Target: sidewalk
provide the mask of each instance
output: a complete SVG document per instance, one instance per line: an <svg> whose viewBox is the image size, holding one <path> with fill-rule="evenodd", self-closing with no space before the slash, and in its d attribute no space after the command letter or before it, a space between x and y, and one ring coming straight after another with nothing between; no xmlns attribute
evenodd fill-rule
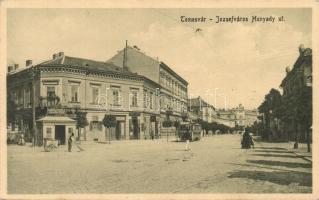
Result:
<svg viewBox="0 0 319 200"><path fill-rule="evenodd" d="M294 142L288 142L287 145L286 149L292 152L298 156L301 157L306 160L310 162L312 162L312 150L311 152L307 152L307 144L303 143L299 143L298 146L299 146L298 149L294 149L293 146L294 146Z"/></svg>
<svg viewBox="0 0 319 200"><path fill-rule="evenodd" d="M282 148L287 150L287 151L292 153L296 155L301 158L310 162L312 162L312 150L311 152L307 152L307 144L305 143L298 143L298 149L294 149L294 142L290 141L291 142L267 142L259 141L262 142L264 144L271 144L271 146L275 146L277 148ZM312 146L311 147L312 149Z"/></svg>

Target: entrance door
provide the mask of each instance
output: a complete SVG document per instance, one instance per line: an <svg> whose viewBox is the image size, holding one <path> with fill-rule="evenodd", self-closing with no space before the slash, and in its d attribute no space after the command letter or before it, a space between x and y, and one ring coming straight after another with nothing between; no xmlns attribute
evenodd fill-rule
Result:
<svg viewBox="0 0 319 200"><path fill-rule="evenodd" d="M61 146L62 145L65 145L65 125L56 125L55 128L55 139L60 141Z"/></svg>
<svg viewBox="0 0 319 200"><path fill-rule="evenodd" d="M119 121L117 121L116 128L116 140L120 140L121 138L121 122Z"/></svg>
<svg viewBox="0 0 319 200"><path fill-rule="evenodd" d="M159 138L158 129L158 121L155 121L155 138Z"/></svg>
<svg viewBox="0 0 319 200"><path fill-rule="evenodd" d="M139 133L139 126L137 117L133 117L132 119L133 129L133 137L134 139L138 139Z"/></svg>

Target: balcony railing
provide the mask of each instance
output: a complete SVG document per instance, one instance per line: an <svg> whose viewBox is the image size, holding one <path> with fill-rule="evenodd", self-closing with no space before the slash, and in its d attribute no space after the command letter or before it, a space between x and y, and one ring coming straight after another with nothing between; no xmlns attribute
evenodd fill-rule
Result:
<svg viewBox="0 0 319 200"><path fill-rule="evenodd" d="M39 97L39 107L55 107L60 105L60 97L59 97L55 95L55 96Z"/></svg>

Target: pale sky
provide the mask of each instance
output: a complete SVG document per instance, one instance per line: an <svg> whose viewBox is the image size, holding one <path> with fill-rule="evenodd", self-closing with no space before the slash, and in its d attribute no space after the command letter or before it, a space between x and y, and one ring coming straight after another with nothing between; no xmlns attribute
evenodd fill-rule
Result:
<svg viewBox="0 0 319 200"><path fill-rule="evenodd" d="M124 47L126 39L131 46L135 45L148 55L157 57L168 65L182 77L189 82L189 93L190 97L201 96L214 105L215 90L217 95L216 106L220 108L224 107L224 96L226 96L227 107L234 107L240 103L249 108L255 108L259 106L265 95L272 88L278 88L285 75L285 67L293 65L297 58L299 45L303 44L307 47L311 47L311 9L261 9L256 9L8 9L7 26L8 64L19 63L21 67L25 66L25 60L30 59L36 64L42 61L51 59L53 53L64 51L66 55L91 59L106 61ZM216 15L227 17L234 16L245 16L249 18L254 15L265 17L272 16L276 17L284 16L285 21L272 23L233 23L215 24ZM202 17L211 18L214 20L204 23L183 23L179 20L181 15L191 17ZM201 31L195 32L199 27Z"/></svg>

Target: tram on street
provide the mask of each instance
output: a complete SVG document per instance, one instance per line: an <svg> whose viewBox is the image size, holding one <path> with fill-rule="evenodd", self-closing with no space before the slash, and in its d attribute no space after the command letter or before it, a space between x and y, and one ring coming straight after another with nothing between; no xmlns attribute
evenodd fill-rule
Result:
<svg viewBox="0 0 319 200"><path fill-rule="evenodd" d="M201 125L197 123L189 122L181 122L178 128L178 136L181 141L185 141L188 139L191 141L197 141L201 139L202 131Z"/></svg>

